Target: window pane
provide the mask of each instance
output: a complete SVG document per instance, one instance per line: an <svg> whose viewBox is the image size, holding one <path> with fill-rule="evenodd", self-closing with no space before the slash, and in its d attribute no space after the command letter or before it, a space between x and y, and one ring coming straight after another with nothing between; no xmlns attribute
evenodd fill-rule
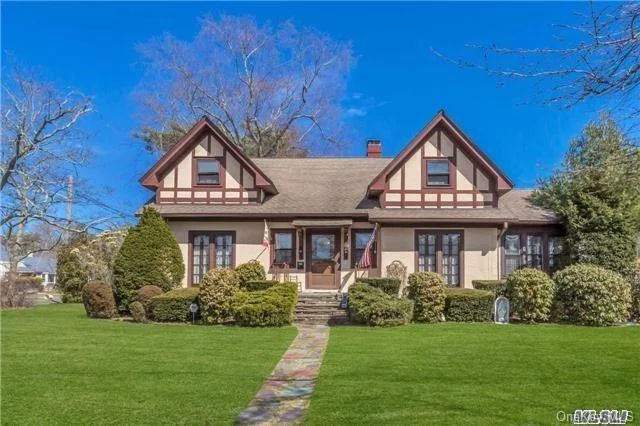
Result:
<svg viewBox="0 0 640 426"><path fill-rule="evenodd" d="M284 233L280 232L281 233L275 233L275 249L293 249L293 234L288 232Z"/></svg>
<svg viewBox="0 0 640 426"><path fill-rule="evenodd" d="M549 237L548 244L548 266L550 270L555 270L559 266L559 259L563 249L563 237Z"/></svg>
<svg viewBox="0 0 640 426"><path fill-rule="evenodd" d="M197 160L198 169L198 173L219 173L219 164L218 160L207 160L199 159L201 160Z"/></svg>
<svg viewBox="0 0 640 426"><path fill-rule="evenodd" d="M292 265L293 263L293 250L289 249L275 249L274 263L279 264L285 264Z"/></svg>
<svg viewBox="0 0 640 426"><path fill-rule="evenodd" d="M371 236L371 232L356 232L355 235L355 248L358 249L364 249Z"/></svg>
<svg viewBox="0 0 640 426"><path fill-rule="evenodd" d="M429 185L438 186L445 186L449 185L449 176L448 174L446 175L429 175L427 180L427 184Z"/></svg>
<svg viewBox="0 0 640 426"><path fill-rule="evenodd" d="M436 272L436 255L435 244L436 238L434 234L425 234L423 233L418 235L418 272Z"/></svg>
<svg viewBox="0 0 640 426"><path fill-rule="evenodd" d="M232 268L232 238L231 234L223 234L215 236L215 254L216 268Z"/></svg>
<svg viewBox="0 0 640 426"><path fill-rule="evenodd" d="M520 255L520 235L505 235L505 244L504 248L505 250L505 254L510 255Z"/></svg>
<svg viewBox="0 0 640 426"><path fill-rule="evenodd" d="M209 268L209 235L196 235L193 240L193 269L192 282L194 285L199 284L202 278Z"/></svg>
<svg viewBox="0 0 640 426"><path fill-rule="evenodd" d="M460 257L460 245L461 235L458 233L442 234L442 273L446 286L457 286L460 284L459 279Z"/></svg>
<svg viewBox="0 0 640 426"><path fill-rule="evenodd" d="M449 174L449 161L443 160L435 160L433 161L428 161L427 164L428 174Z"/></svg>
<svg viewBox="0 0 640 426"><path fill-rule="evenodd" d="M538 235L527 235L526 240L526 251L527 267L542 269L542 237Z"/></svg>

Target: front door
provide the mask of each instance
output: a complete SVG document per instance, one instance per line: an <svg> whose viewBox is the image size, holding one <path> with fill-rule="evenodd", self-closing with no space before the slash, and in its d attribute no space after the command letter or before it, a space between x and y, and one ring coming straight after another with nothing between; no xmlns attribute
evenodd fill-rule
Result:
<svg viewBox="0 0 640 426"><path fill-rule="evenodd" d="M307 275L307 288L312 289L325 289L330 290L339 288L340 237L340 229L307 229L307 251L306 255Z"/></svg>

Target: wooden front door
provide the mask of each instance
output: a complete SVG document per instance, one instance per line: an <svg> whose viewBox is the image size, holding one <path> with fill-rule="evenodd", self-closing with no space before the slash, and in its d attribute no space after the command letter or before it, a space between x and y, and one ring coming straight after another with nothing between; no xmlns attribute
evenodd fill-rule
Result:
<svg viewBox="0 0 640 426"><path fill-rule="evenodd" d="M307 285L307 289L326 289L330 290L339 288L340 236L340 229L308 229L306 233L307 237L306 245Z"/></svg>

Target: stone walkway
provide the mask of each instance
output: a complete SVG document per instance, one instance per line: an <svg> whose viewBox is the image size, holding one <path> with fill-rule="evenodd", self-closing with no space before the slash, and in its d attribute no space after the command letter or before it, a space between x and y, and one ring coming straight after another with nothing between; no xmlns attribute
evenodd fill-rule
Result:
<svg viewBox="0 0 640 426"><path fill-rule="evenodd" d="M262 387L248 407L236 418L236 424L257 424L264 425L287 424L301 424L306 410L309 405L311 396L329 338L329 327L320 325L314 326L298 326L298 334L273 371L270 377Z"/></svg>

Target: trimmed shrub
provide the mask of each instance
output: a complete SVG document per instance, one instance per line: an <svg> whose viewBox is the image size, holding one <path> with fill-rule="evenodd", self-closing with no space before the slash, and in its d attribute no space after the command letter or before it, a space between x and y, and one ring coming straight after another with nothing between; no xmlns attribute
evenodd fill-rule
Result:
<svg viewBox="0 0 640 426"><path fill-rule="evenodd" d="M297 300L297 284L293 283L285 283L275 285L265 290L253 291L249 292L245 291L238 292L233 299L232 304L233 316L237 325L248 327L276 327L290 325L294 318L295 307Z"/></svg>
<svg viewBox="0 0 640 426"><path fill-rule="evenodd" d="M365 283L357 282L349 287L349 316L355 322L375 326L397 326L406 324L411 320L413 312L413 304L411 301L391 296L385 293L380 289Z"/></svg>
<svg viewBox="0 0 640 426"><path fill-rule="evenodd" d="M146 313L144 305L141 302L137 301L133 301L129 306L129 310L132 316L134 322L146 322Z"/></svg>
<svg viewBox="0 0 640 426"><path fill-rule="evenodd" d="M410 274L408 278L408 297L414 301L413 316L414 321L421 322L436 322L441 320L444 309L446 296L444 283L442 278L439 274L431 272L419 272Z"/></svg>
<svg viewBox="0 0 640 426"><path fill-rule="evenodd" d="M111 318L115 316L117 311L112 287L104 282L96 281L92 281L85 285L82 292L82 296L84 307L88 317L95 318Z"/></svg>
<svg viewBox="0 0 640 426"><path fill-rule="evenodd" d="M444 314L447 321L471 322L483 322L492 320L492 311L494 299L494 294L490 291L470 289L449 288L445 290L446 292L446 297Z"/></svg>
<svg viewBox="0 0 640 426"><path fill-rule="evenodd" d="M266 276L265 269L259 261L255 260L251 260L236 267L236 272L241 286L248 282L253 281L266 281Z"/></svg>
<svg viewBox="0 0 640 426"><path fill-rule="evenodd" d="M549 317L553 301L554 287L553 282L547 274L541 270L530 268L523 268L512 272L507 278L507 296L510 300L511 310L513 314L523 321L546 321Z"/></svg>
<svg viewBox="0 0 640 426"><path fill-rule="evenodd" d="M138 290L137 294L134 298L134 301L140 302L143 306L147 315L151 314L150 313L151 303L152 298L163 293L163 291L160 287L153 285L146 285Z"/></svg>
<svg viewBox="0 0 640 426"><path fill-rule="evenodd" d="M137 226L130 229L116 257L113 274L116 297L120 307L126 309L138 290L147 285L155 285L167 291L180 286L185 272L181 251L169 227L157 211L151 208L145 208Z"/></svg>
<svg viewBox="0 0 640 426"><path fill-rule="evenodd" d="M218 324L226 322L230 320L232 316L232 301L235 295L239 290L239 281L236 271L229 269L222 268L220 269L210 269L200 282L200 298L202 311L201 315L204 323L209 324Z"/></svg>
<svg viewBox="0 0 640 426"><path fill-rule="evenodd" d="M387 277L372 277L370 278L358 278L356 282L366 283L373 287L378 288L387 294L393 296L397 297L400 289L401 282L399 279Z"/></svg>
<svg viewBox="0 0 640 426"><path fill-rule="evenodd" d="M248 281L240 284L240 287L245 291L260 291L265 290L279 284L279 281L275 280L262 280L258 281Z"/></svg>
<svg viewBox="0 0 640 426"><path fill-rule="evenodd" d="M506 280L473 280L472 283L474 289L488 291L492 292L494 295L494 299L500 296L506 296L506 286L507 288Z"/></svg>
<svg viewBox="0 0 640 426"><path fill-rule="evenodd" d="M574 264L554 274L554 279L556 287L556 298L562 319L568 322L585 325L603 326L618 322L626 321L629 317L629 312L631 305L631 286L620 274L594 265L582 264Z"/></svg>
<svg viewBox="0 0 640 426"><path fill-rule="evenodd" d="M151 301L151 311L153 320L160 322L186 322L192 320L192 315L189 308L192 303L198 303L198 299L199 289L195 287L183 288L170 291L153 297ZM195 317L198 318L198 313Z"/></svg>

